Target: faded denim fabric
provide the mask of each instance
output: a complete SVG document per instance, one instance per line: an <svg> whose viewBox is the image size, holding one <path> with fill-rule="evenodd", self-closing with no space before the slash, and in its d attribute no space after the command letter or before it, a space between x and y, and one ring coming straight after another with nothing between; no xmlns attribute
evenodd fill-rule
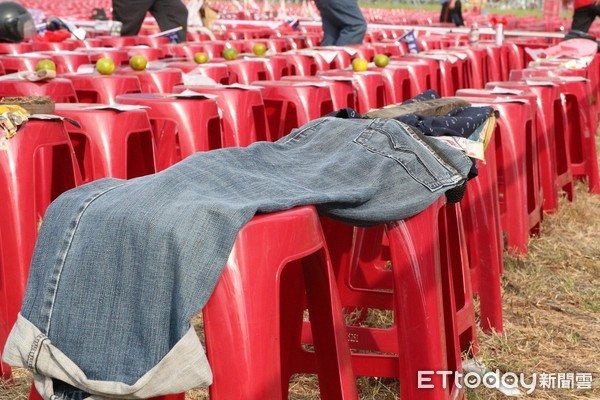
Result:
<svg viewBox="0 0 600 400"><path fill-rule="evenodd" d="M396 120L366 119L341 119L326 117L310 122L274 143L259 142L245 148L229 148L196 154L159 173L131 180L102 179L66 192L51 204L45 216L33 256L25 298L19 318L9 337L2 357L9 365L32 368L37 388L46 399L54 396L52 377L93 394L90 398L145 398L210 384L212 376L201 345L189 322L206 303L222 271L240 228L258 212L271 212L314 203L321 214L359 225L368 225L406 218L425 209L446 191L464 184L472 162L463 153Z"/></svg>

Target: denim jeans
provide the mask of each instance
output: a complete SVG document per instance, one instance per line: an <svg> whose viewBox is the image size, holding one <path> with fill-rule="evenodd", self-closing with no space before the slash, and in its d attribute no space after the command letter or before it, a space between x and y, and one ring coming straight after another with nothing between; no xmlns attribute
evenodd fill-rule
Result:
<svg viewBox="0 0 600 400"><path fill-rule="evenodd" d="M302 126L276 142L259 142L245 148L229 148L196 154L159 173L126 181L107 177L64 193L48 207L36 244L21 312L5 346L3 358L8 364L32 369L37 390L46 398L53 396L52 377L90 393L112 398L145 398L211 384L212 377L202 346L189 322L205 305L222 271L240 228L257 213L273 212L313 203L321 214L362 226L406 218L425 209L446 191L464 184L472 161L462 153L395 120L369 119L343 119L324 117Z"/></svg>

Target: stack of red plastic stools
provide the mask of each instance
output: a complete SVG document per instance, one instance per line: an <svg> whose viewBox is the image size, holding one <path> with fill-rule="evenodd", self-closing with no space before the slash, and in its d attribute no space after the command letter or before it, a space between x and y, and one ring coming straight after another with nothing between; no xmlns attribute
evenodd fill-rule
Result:
<svg viewBox="0 0 600 400"><path fill-rule="evenodd" d="M321 78L314 76L286 76L281 78L284 81L309 82L318 85L329 87L334 109L337 110L345 108L351 108L355 109L357 105L356 93L355 92L354 87L351 81L329 80L324 80Z"/></svg>
<svg viewBox="0 0 600 400"><path fill-rule="evenodd" d="M116 70L114 74L118 75L133 76L137 77L140 83L140 89L142 93L171 93L174 86L179 85L183 83L183 78L181 70L174 68L147 68L142 71L136 71L130 68L122 68Z"/></svg>
<svg viewBox="0 0 600 400"><path fill-rule="evenodd" d="M17 78L9 79L0 80L0 97L25 96L49 96L55 102L69 102L73 103L79 101L74 86L70 80L62 78L55 78L47 80L39 81L34 82Z"/></svg>
<svg viewBox="0 0 600 400"><path fill-rule="evenodd" d="M252 82L258 80L267 80L267 70L264 61L259 59L239 59L225 62L229 72L229 84L237 83L249 85Z"/></svg>
<svg viewBox="0 0 600 400"><path fill-rule="evenodd" d="M116 75L103 75L92 73L86 74L65 74L63 76L71 81L75 90L78 99L80 103L92 103L115 104L116 95L130 93L141 93L141 88L140 81L136 76Z"/></svg>
<svg viewBox="0 0 600 400"><path fill-rule="evenodd" d="M221 148L221 134L219 112L216 100L209 98L183 98L165 94L148 94L144 93L121 95L117 97L117 103L144 106L148 107L147 112L151 123L156 145L156 170L160 171L197 152Z"/></svg>

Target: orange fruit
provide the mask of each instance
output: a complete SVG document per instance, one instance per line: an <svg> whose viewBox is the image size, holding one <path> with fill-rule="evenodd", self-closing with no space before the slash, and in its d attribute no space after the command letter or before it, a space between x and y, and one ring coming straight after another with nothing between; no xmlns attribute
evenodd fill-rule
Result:
<svg viewBox="0 0 600 400"><path fill-rule="evenodd" d="M238 51L234 48L226 48L225 50L224 48L222 55L224 59L229 60L233 60L237 59L238 55Z"/></svg>
<svg viewBox="0 0 600 400"><path fill-rule="evenodd" d="M194 61L199 64L201 64L205 63L209 61L209 57L207 53L203 52L199 52L194 54Z"/></svg>
<svg viewBox="0 0 600 400"><path fill-rule="evenodd" d="M362 58L355 58L352 62L352 69L356 72L362 72L367 70L368 68L368 62L366 59Z"/></svg>
<svg viewBox="0 0 600 400"><path fill-rule="evenodd" d="M114 72L115 66L115 65L112 59L105 57L99 59L96 63L96 69L100 74L105 75L110 75Z"/></svg>
<svg viewBox="0 0 600 400"><path fill-rule="evenodd" d="M253 47L253 53L258 56L261 56L266 54L267 50L267 48L265 44L263 43L255 43Z"/></svg>
<svg viewBox="0 0 600 400"><path fill-rule="evenodd" d="M377 54L374 58L373 60L375 65L378 67L386 67L389 63L389 58L387 55L383 54Z"/></svg>
<svg viewBox="0 0 600 400"><path fill-rule="evenodd" d="M144 70L146 68L148 61L143 55L134 55L134 56L130 58L129 63L130 66L133 70L140 71Z"/></svg>
<svg viewBox="0 0 600 400"><path fill-rule="evenodd" d="M56 67L55 63L52 60L46 59L37 62L36 67L36 71L45 70L45 69L52 70L56 71Z"/></svg>

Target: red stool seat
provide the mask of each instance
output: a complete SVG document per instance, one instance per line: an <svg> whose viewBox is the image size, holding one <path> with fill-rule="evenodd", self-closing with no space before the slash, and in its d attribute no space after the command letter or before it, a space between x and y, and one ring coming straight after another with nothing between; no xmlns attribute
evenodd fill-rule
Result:
<svg viewBox="0 0 600 400"><path fill-rule="evenodd" d="M137 41L136 36L99 36L95 38L101 40L101 46L106 47L114 47L116 48L136 45Z"/></svg>
<svg viewBox="0 0 600 400"><path fill-rule="evenodd" d="M34 82L20 79L8 79L0 80L0 97L25 96L49 96L54 102L69 102L73 103L79 101L74 86L70 80L62 78L54 78L52 79Z"/></svg>
<svg viewBox="0 0 600 400"><path fill-rule="evenodd" d="M387 103L386 87L381 73L377 71L372 71L356 72L349 70L329 70L327 71L318 71L317 76L325 79L340 80L351 80L357 93L357 105L359 113L365 113L372 109L384 107Z"/></svg>
<svg viewBox="0 0 600 400"><path fill-rule="evenodd" d="M207 355L215 378L209 389L211 399L242 400L287 399L289 380L292 374L318 371L320 398L336 400L358 398L347 345L342 310L318 217L314 207L300 207L286 211L256 216L239 232L228 262L220 279L203 312ZM311 354L301 347L300 336L305 305L304 292L311 317L315 351Z"/></svg>
<svg viewBox="0 0 600 400"><path fill-rule="evenodd" d="M277 140L296 128L333 111L333 104L329 87L315 84L310 82L280 81L254 81L253 85L262 87L261 91L269 124L269 130L272 140Z"/></svg>
<svg viewBox="0 0 600 400"><path fill-rule="evenodd" d="M140 82L137 76L115 75L103 75L95 73L88 74L65 74L64 77L71 81L76 92L80 103L98 103L111 104L115 103L116 96L120 94L133 93L141 93L141 87Z"/></svg>
<svg viewBox="0 0 600 400"><path fill-rule="evenodd" d="M135 71L130 68L124 67L115 71L116 75L131 76L137 77L140 83L140 88L142 93L171 93L174 86L179 85L183 83L183 78L181 70L174 68L147 68L142 71Z"/></svg>
<svg viewBox="0 0 600 400"><path fill-rule="evenodd" d="M221 134L219 112L216 100L207 98L177 98L172 95L164 94L144 94L128 94L117 96L117 103L144 106L148 106L147 112L151 123L156 145L156 161L157 171L162 170L187 157L197 152L221 148Z"/></svg>
<svg viewBox="0 0 600 400"><path fill-rule="evenodd" d="M296 53L285 53L281 55L286 59L288 64L290 75L301 76L315 76L318 68L317 62L313 56L306 54Z"/></svg>
<svg viewBox="0 0 600 400"><path fill-rule="evenodd" d="M141 55L145 57L148 61L152 61L164 58L166 54L162 48L143 46L137 45L135 46L131 46L123 47L123 49L127 50L128 54L130 58L136 55Z"/></svg>
<svg viewBox="0 0 600 400"><path fill-rule="evenodd" d="M80 127L70 124L66 125L85 182L105 177L128 179L153 173L157 170L154 166L155 146L146 110L142 109L123 111L119 111L112 109L89 109L93 104L57 104L55 114L77 121Z"/></svg>
<svg viewBox="0 0 600 400"><path fill-rule="evenodd" d="M74 50L78 47L77 43L65 41L61 42L46 42L32 41L31 44L31 51L70 51Z"/></svg>
<svg viewBox="0 0 600 400"><path fill-rule="evenodd" d="M81 184L81 177L70 140L61 120L39 120L29 119L11 139L5 139L4 134L0 135L0 196L2 203L0 210L0 269L3 295L0 300L1 325L7 335L17 318L25 290L28 273L39 226L50 203L63 192ZM0 348L4 347L6 334L0 337ZM3 365L2 372L11 371Z"/></svg>
<svg viewBox="0 0 600 400"><path fill-rule="evenodd" d="M224 85L212 86L192 86L182 85L174 87L173 93L180 93L188 89L192 90L199 93L217 95L217 103L221 112L222 134L222 138L221 142L223 147L240 146L244 147L254 142L259 141L271 140L271 138L266 118L265 107L259 87L246 87L233 85L229 86Z"/></svg>
<svg viewBox="0 0 600 400"><path fill-rule="evenodd" d="M89 54L90 60L92 63L96 63L97 60L101 58L108 58L112 59L116 66L124 65L128 65L129 61L129 56L127 50L122 49L118 48L107 48L100 47L96 48L81 48L78 50Z"/></svg>
<svg viewBox="0 0 600 400"><path fill-rule="evenodd" d="M158 48L165 44L171 43L167 37L161 36L154 37L150 36L141 36L137 35L139 36L134 36L136 40L136 45L145 45L154 48Z"/></svg>

